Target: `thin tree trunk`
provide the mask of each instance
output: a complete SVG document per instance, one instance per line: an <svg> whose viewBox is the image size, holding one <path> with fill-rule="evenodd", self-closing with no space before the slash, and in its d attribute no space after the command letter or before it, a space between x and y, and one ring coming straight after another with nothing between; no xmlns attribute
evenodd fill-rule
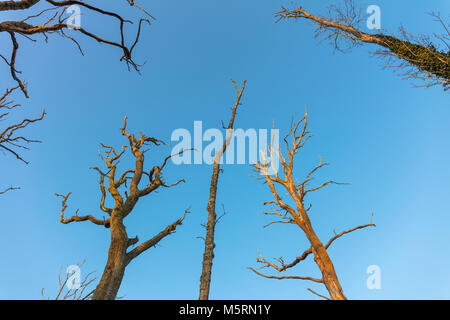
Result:
<svg viewBox="0 0 450 320"><path fill-rule="evenodd" d="M202 272L200 280L200 291L199 300L208 300L209 296L211 278L212 266L213 263L215 243L214 242L216 219L216 215L215 208L217 189L220 167L219 163L215 163L213 168L213 172L211 180L209 199L207 207L208 215L208 220L206 226L207 233L205 240L205 248L203 258Z"/></svg>
<svg viewBox="0 0 450 320"><path fill-rule="evenodd" d="M245 89L246 81L243 82L242 89L239 91L236 84L233 80L238 96L236 102L232 110L232 115L227 128L227 137L220 151L215 156L213 170L210 187L209 198L207 207L208 219L206 226L205 248L204 250L202 266L202 273L200 279L200 287L199 300L208 300L209 298L210 286L215 244L214 242L215 228L217 220L217 216L215 211L218 180L220 172L220 162L224 153L232 138L232 131L236 114L237 108L239 106L242 95Z"/></svg>

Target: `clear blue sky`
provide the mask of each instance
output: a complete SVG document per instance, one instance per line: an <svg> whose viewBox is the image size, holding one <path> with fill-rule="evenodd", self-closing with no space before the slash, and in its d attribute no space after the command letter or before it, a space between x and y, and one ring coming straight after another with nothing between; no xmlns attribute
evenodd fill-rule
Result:
<svg viewBox="0 0 450 320"><path fill-rule="evenodd" d="M441 88L413 88L410 83L381 68L383 62L369 55L376 47L365 46L346 54L333 54L330 46L313 38L313 27L306 21L274 23L272 13L291 1L172 1L166 0L144 4L158 20L144 30L135 55L138 62L147 61L140 76L121 65L119 50L80 38L86 56L82 57L71 42L53 35L47 43L32 43L22 38L17 65L29 83L30 100L16 97L24 106L20 114L38 115L44 106L48 114L44 121L27 130L29 136L44 141L23 154L32 163L27 166L8 155L1 155L1 185L18 184L22 189L2 196L0 200L0 299L40 299L41 287L51 296L55 294L59 268L87 259L83 272L96 271L99 278L104 268L109 240L109 231L87 222L63 225L58 221L62 203L53 194L72 192L68 213L80 207L80 212L100 215L97 174L88 167L102 164L97 152L100 142L119 146L127 142L120 136L123 115L129 116L129 127L169 142L172 131L178 128L192 129L194 120L202 120L204 128L221 128L221 120L227 121L236 94L229 79L249 82L235 125L240 128L271 128L273 121L282 131L286 130L292 115L301 116L308 104L311 130L315 136L300 154L295 168L300 179L322 156L332 164L317 176L317 182L330 178L351 183L347 186L332 186L312 196L311 219L322 241L326 242L333 232L368 222L372 211L377 228L359 231L337 241L329 251L346 295L351 299L449 298L450 236L450 147L450 107L448 97ZM268 189L250 176L251 170L248 165L228 165L221 176L217 203L219 213L223 203L228 213L217 227L211 299L316 299L306 289L310 287L323 294L323 286L294 280L265 280L246 269L255 265L258 249L266 258L283 256L288 261L309 248L303 233L294 226L277 225L264 229L270 219L262 214L262 203L273 199ZM169 182L184 177L187 183L144 198L126 220L128 234L145 239L154 235L192 206L192 212L178 231L138 258L127 269L119 294L129 299L197 299L203 249L202 241L195 238L205 233L200 224L205 222L211 167L206 165L177 166L168 165L165 176ZM412 33L434 33L442 30L425 12L438 11L446 18L449 13L449 1L363 1L363 5L379 4L382 15L382 27L394 31L403 24ZM111 37L117 36L115 27L106 20L95 21L88 15L82 18L85 26ZM381 266L382 290L368 290L366 268L370 265ZM311 258L290 271L291 275L319 276ZM312 12L323 13L330 1L305 0L300 3ZM171 151L169 146L155 149L146 158L148 168ZM122 1L112 4L107 7L134 18L136 13ZM9 38L3 34L0 38L2 53L9 50ZM1 79L1 89L14 85L7 75ZM0 19L11 21L18 13L5 12ZM100 5L107 1L91 1Z"/></svg>

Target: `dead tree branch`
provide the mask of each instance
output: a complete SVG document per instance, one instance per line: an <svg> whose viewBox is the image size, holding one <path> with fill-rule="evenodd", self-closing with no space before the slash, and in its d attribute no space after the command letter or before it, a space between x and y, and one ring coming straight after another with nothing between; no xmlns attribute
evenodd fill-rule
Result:
<svg viewBox="0 0 450 320"><path fill-rule="evenodd" d="M124 18L120 15L86 3L82 1L62 1L44 0L48 7L32 15L24 15L24 19L17 21L6 21L0 22L0 31L9 34L11 42L11 53L9 59L2 55L0 56L9 67L11 76L17 83L25 96L28 98L27 84L17 75L21 73L16 67L16 59L19 48L19 44L16 35L21 35L30 40L35 41L32 37L36 35L42 35L47 42L49 35L56 34L73 41L83 55L83 52L79 43L74 36L66 34L69 31L90 38L98 42L111 46L116 47L122 51L122 55L119 61L124 61L127 65L129 69L132 68L139 72L140 65L133 60L133 51L140 38L142 24L146 23L150 24L150 20L146 18L139 18L137 34L131 42L126 40L125 27L126 24L132 24L132 21ZM87 30L81 26L76 26L67 21L69 17L67 14L67 9L74 5L80 8L109 18L113 21L118 22L119 26L118 34L120 40L116 41L103 38L96 32ZM23 10L32 8L41 1L37 0L32 0L28 1L0 1L0 11L15 10ZM132 1L128 1L129 4L136 7L151 19L152 17L149 13ZM32 23L28 21L38 18L42 21Z"/></svg>
<svg viewBox="0 0 450 320"><path fill-rule="evenodd" d="M361 23L366 17L362 15L361 6L357 6L353 0L345 0L343 9L334 5L329 7L328 14L324 17L311 14L300 6L294 9L290 9L283 7L281 11L274 13L277 21L285 19L304 19L314 22L316 29L316 37L322 37L333 45L335 49L343 51L365 43L374 44L383 49L375 51L375 55L386 58L386 68L398 70L399 75L406 79L418 80L424 84L417 86L429 87L437 85L442 85L446 91L450 85L450 53L449 48L450 34L446 25L438 14L431 14L444 29L443 35L433 35L437 43L433 43L430 36L423 35L415 36L407 32L405 28L401 27L399 36L394 35L387 32L375 34L366 33L362 31ZM444 44L444 48L440 48L440 44Z"/></svg>
<svg viewBox="0 0 450 320"><path fill-rule="evenodd" d="M19 190L21 188L17 187L15 187L11 186L7 188L1 191L0 190L0 195L3 194L7 193L7 192L15 190Z"/></svg>
<svg viewBox="0 0 450 320"><path fill-rule="evenodd" d="M40 116L35 118L27 118L20 120L9 120L17 118L12 112L21 106L14 103L14 101L10 99L10 95L20 86L17 86L11 89L7 89L4 94L0 98L0 121L7 121L0 129L0 149L3 153L13 155L18 160L26 164L30 163L24 159L21 151L29 149L29 144L38 143L41 141L27 137L23 132L30 125L43 119L45 115L45 110L43 110ZM12 186L1 191L0 190L0 195L10 191L19 189L21 188Z"/></svg>
<svg viewBox="0 0 450 320"><path fill-rule="evenodd" d="M38 143L41 141L28 138L21 134L23 130L30 125L43 119L45 115L45 110L43 110L40 116L36 118L27 118L5 126L0 132L0 149L14 156L19 160L27 164L28 163L21 155L19 150L28 150L28 144L33 143ZM11 93L12 93L19 88L18 86L11 89L7 89L4 94L0 98L0 120L4 120L10 115L11 111L19 107L19 104L15 104L12 100L8 100Z"/></svg>

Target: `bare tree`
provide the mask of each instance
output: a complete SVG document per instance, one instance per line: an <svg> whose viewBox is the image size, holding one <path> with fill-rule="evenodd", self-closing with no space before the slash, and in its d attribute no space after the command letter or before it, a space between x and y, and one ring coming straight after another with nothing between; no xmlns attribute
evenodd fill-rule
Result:
<svg viewBox="0 0 450 320"><path fill-rule="evenodd" d="M366 18L362 13L362 6L357 6L353 0L345 0L345 5L342 9L332 4L328 9L328 15L324 17L311 14L300 6L294 9L288 9L283 7L281 11L274 13L278 21L284 19L296 19L301 18L313 21L316 27L316 36L323 36L325 40L329 40L336 50L345 50L365 43L379 45L382 49L375 52L376 56L386 58L386 68L398 70L399 75L406 79L417 80L424 84L416 86L429 87L442 84L446 91L450 86L450 34L449 30L439 14L431 14L444 30L442 35L434 34L434 44L430 36L423 35L415 36L407 32L405 28L401 27L399 36L386 33L371 34L361 31L361 24Z"/></svg>
<svg viewBox="0 0 450 320"><path fill-rule="evenodd" d="M122 146L121 151L117 152L114 147L101 144L104 150L104 156L99 149L99 155L108 168L106 173L97 167L93 167L100 175L100 188L101 194L100 209L108 215L108 219L99 219L91 215L79 216L77 210L74 216L65 219L64 214L67 208L67 201L71 193L65 195L55 194L62 199L62 206L60 222L64 224L75 222L89 221L97 225L110 229L111 239L107 262L102 276L91 299L96 300L110 300L115 299L123 278L125 270L129 263L145 251L159 243L162 239L176 231L177 226L181 225L190 209L185 211L183 216L165 228L152 238L139 244L131 250L128 249L139 242L138 237L129 238L123 221L132 211L134 207L140 199L152 193L161 187L169 188L185 181L181 180L168 186L162 176L163 170L173 155L166 157L161 165L155 166L149 171L144 171L144 155L148 150L143 147L150 145L158 146L164 142L140 133L140 138L126 131L126 116L121 131L122 135L128 139L130 150L135 159L135 164L134 168L123 172L120 176L116 175L118 162L125 153L127 146ZM110 208L105 203L107 192L114 199L114 206ZM140 188L141 180L145 175L149 180L145 187ZM122 185L126 189L123 196L120 191ZM108 185L104 185L106 178Z"/></svg>
<svg viewBox="0 0 450 320"><path fill-rule="evenodd" d="M310 244L310 248L305 251L291 262L286 264L283 258L277 258L275 262L271 262L260 255L256 260L263 265L259 268L249 268L255 273L268 279L290 279L307 280L324 284L332 300L341 300L346 299L332 262L328 254L327 250L335 240L346 234L366 227L375 226L372 221L368 224L359 226L334 235L325 245L319 239L310 221L308 212L312 208L305 205L305 197L312 192L317 191L331 184L342 184L331 180L314 187L310 183L315 172L328 164L321 159L320 163L309 172L304 180L300 183L294 176L294 157L305 144L311 136L307 128L307 112L304 117L295 124L291 123L291 129L284 139L286 145L287 155L282 154L281 149L275 150L272 145L268 149L268 155L263 155L263 162L259 161L254 165L254 171L263 175L257 178L264 181L268 186L275 200L265 202L264 205L270 205L274 207L273 211L263 212L267 215L274 216L277 220L270 223L266 226L278 223L297 225L305 234ZM321 279L304 276L273 276L265 274L257 270L263 268L271 268L277 271L282 272L297 265L311 254L322 275ZM275 160L279 160L282 166L282 176L272 167L276 174L270 175L268 160L269 156L273 164ZM280 188L287 192L288 201L280 196ZM289 142L289 136L292 136L292 142Z"/></svg>
<svg viewBox="0 0 450 320"><path fill-rule="evenodd" d="M133 51L139 40L142 23L150 23L149 19L139 19L137 34L129 45L127 43L124 29L126 24L131 24L132 21L125 19L115 12L111 12L91 5L81 1L70 0L66 1L41 0L23 0L21 1L0 1L0 11L23 10L34 9L39 2L44 2L48 6L32 14L24 14L24 19L17 21L6 21L0 22L0 33L4 32L9 34L12 48L11 55L9 59L2 55L0 56L9 67L11 76L15 80L26 97L28 97L27 87L27 83L20 79L18 74L22 73L16 68L16 59L19 48L18 35L32 41L38 41L32 36L41 35L46 42L50 34L56 34L73 41L83 55L83 52L80 45L73 35L66 34L68 30L73 30L73 33L77 33L101 43L119 48L122 52L121 61L125 61L129 68L131 67L138 71L140 66L132 58ZM120 40L117 41L105 39L95 32L87 30L80 26L75 26L67 21L70 16L66 14L68 8L73 5L78 6L87 10L112 19L118 22L119 26L118 33ZM135 1L127 0L128 4L138 8L151 18L153 17L146 11L135 3Z"/></svg>
<svg viewBox="0 0 450 320"><path fill-rule="evenodd" d="M220 173L220 163L224 153L231 140L236 113L245 89L246 81L243 82L241 90L239 89L235 81L232 80L237 94L237 98L232 110L232 114L227 127L223 126L227 131L227 137L221 149L215 154L210 186L209 198L207 207L208 217L206 228L206 236L204 239L205 247L203 257L201 278L200 279L200 287L199 300L208 300L209 296L213 260L214 256L214 251L215 245L214 241L215 233L215 227L218 221L216 210L216 199L219 175Z"/></svg>
<svg viewBox="0 0 450 320"><path fill-rule="evenodd" d="M74 283L70 283L72 275L66 271L65 276L62 276L62 269L61 267L58 277L58 292L53 300L90 300L95 290L90 290L90 288L96 279L94 272L89 272L86 276L82 278L78 284ZM42 300L50 300L50 298L45 296L44 289L41 290ZM83 262L76 266L81 269L85 262L85 259Z"/></svg>
<svg viewBox="0 0 450 320"><path fill-rule="evenodd" d="M20 151L30 148L27 146L31 143L37 143L41 141L29 138L23 135L22 131L31 124L39 121L43 119L45 114L45 110L43 110L40 116L35 118L26 118L20 121L10 121L0 129L0 149L5 153L12 155L17 159L26 164L30 163L23 158ZM13 100L10 100L10 95L20 86L17 86L11 89L7 89L4 94L0 98L0 121L5 121L11 116L11 112L20 106L19 104L15 104ZM11 186L0 192L0 195L12 190L18 189L20 188Z"/></svg>

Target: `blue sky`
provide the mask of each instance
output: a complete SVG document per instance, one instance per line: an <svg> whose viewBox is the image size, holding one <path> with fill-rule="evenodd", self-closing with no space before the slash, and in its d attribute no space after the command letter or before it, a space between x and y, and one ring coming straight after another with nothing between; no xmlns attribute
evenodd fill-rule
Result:
<svg viewBox="0 0 450 320"><path fill-rule="evenodd" d="M20 39L21 48L17 63L29 85L30 100L18 95L15 100L25 105L18 115L38 115L44 107L47 113L45 120L27 129L28 136L44 141L23 154L31 165L18 162L10 155L2 155L2 185L17 184L22 188L1 197L0 299L39 299L42 287L50 297L56 292L59 268L88 259L81 272L95 271L100 278L105 263L109 239L108 230L88 223L63 225L58 221L62 203L53 194L72 192L68 210L101 215L98 205L100 197L96 173L88 168L102 164L97 154L100 142L119 146L126 143L119 131L124 116L128 115L130 128L169 142L172 131L178 128L193 130L194 120L202 120L204 128L221 128L221 120L228 121L235 94L230 78L249 81L236 122L237 128L271 128L273 123L283 132L287 130L292 115L300 118L308 104L310 129L315 136L299 155L296 164L296 174L300 178L323 157L330 165L317 175L316 182L329 179L350 182L348 186L332 186L310 197L312 223L324 243L337 231L368 222L372 211L377 227L356 232L336 241L329 251L345 293L351 299L448 299L450 253L448 249L450 216L450 151L448 147L450 110L448 97L441 88L413 88L411 83L382 68L382 62L370 56L375 47L365 46L344 54L333 54L330 46L313 38L313 26L305 21L275 23L272 13L290 1L153 1L145 6L158 19L145 28L135 54L137 62L147 61L140 74L126 71L118 50L79 37L85 52L84 58L70 41L53 36L47 44ZM246 268L255 265L258 249L266 257L294 258L308 248L306 238L296 226L277 225L264 229L270 218L264 216L262 202L272 200L269 190L249 175L252 171L248 165L228 165L221 176L217 204L220 213L223 203L228 213L217 227L211 299L316 299L306 288L325 293L324 286L292 280L279 281L260 278ZM203 235L211 167L207 165L171 166L167 167L165 177L170 182L184 177L187 183L142 199L126 221L128 235L147 239L177 219L189 205L192 211L178 231L134 261L127 270L119 293L128 299L197 299L203 246L197 237ZM448 1L384 1L363 1L363 5L377 4L381 7L382 27L394 31L403 24L411 33L430 33L442 31L426 12L439 11L445 18L449 12ZM117 37L115 25L86 13L81 23L107 37ZM381 290L368 290L366 268L377 264L381 270ZM318 270L311 259L290 271L290 275L318 276ZM170 152L170 145L153 149L146 157L148 169ZM304 0L300 4L315 13L324 13L329 1ZM136 11L119 2L107 6L127 17L136 17ZM1 34L2 51L9 50L9 38ZM2 88L13 86L11 79L5 76L1 79ZM19 14L6 12L1 19L12 20Z"/></svg>

